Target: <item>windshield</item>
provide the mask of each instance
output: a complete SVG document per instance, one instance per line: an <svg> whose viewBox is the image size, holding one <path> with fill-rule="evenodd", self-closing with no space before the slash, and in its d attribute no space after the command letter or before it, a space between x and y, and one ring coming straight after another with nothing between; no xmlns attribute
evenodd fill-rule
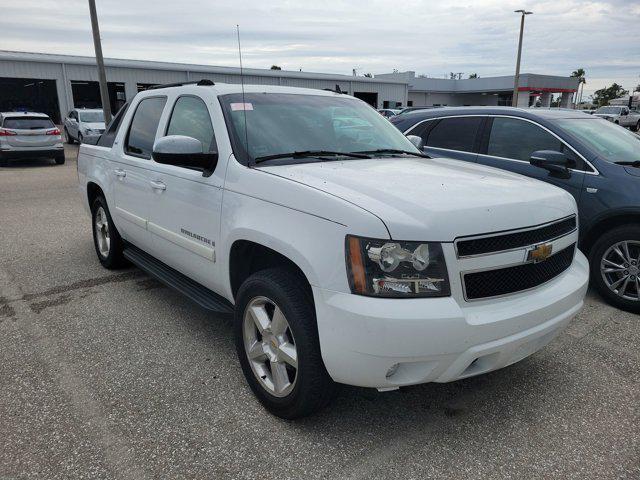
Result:
<svg viewBox="0 0 640 480"><path fill-rule="evenodd" d="M602 114L619 114L621 111L621 107L616 107L608 106L606 107L601 107L597 109L595 113Z"/></svg>
<svg viewBox="0 0 640 480"><path fill-rule="evenodd" d="M356 152L383 149L404 150L419 153L412 143L373 108L361 101L345 95L334 96L268 93L244 95L244 103L242 94L232 94L219 97L234 144L234 152L237 158L245 163L253 162L257 158L306 151ZM247 142L249 158L247 160Z"/></svg>
<svg viewBox="0 0 640 480"><path fill-rule="evenodd" d="M629 162L640 161L640 137L621 127L605 120L594 118L588 118L584 119L567 119L557 120L558 125L566 131L579 139L584 143L596 151L601 158L610 162Z"/></svg>
<svg viewBox="0 0 640 480"><path fill-rule="evenodd" d="M80 121L88 123L95 123L104 122L104 116L103 111L89 111L85 112L79 112Z"/></svg>

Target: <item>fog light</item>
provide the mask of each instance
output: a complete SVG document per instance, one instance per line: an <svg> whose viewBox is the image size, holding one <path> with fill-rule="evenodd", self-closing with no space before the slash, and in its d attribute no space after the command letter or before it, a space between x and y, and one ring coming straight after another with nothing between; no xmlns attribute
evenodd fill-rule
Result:
<svg viewBox="0 0 640 480"><path fill-rule="evenodd" d="M399 364L393 364L388 370L386 374L386 378L389 378L394 375L397 371L399 366Z"/></svg>

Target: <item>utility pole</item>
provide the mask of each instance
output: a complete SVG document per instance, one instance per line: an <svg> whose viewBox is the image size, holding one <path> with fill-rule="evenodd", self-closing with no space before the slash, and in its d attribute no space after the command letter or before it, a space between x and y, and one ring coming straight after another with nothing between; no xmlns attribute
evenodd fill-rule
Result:
<svg viewBox="0 0 640 480"><path fill-rule="evenodd" d="M99 28L96 9L95 0L88 0L92 27L95 53L98 71L101 100L106 126L111 122L111 116L110 103L103 57L101 43Z"/></svg>
<svg viewBox="0 0 640 480"><path fill-rule="evenodd" d="M533 12L522 10L516 10L515 13L521 13L521 21L520 28L518 49L514 82L514 89L512 97L512 106L517 108L518 100L518 93L520 70L521 55L522 47L524 26L525 16L533 13Z"/></svg>

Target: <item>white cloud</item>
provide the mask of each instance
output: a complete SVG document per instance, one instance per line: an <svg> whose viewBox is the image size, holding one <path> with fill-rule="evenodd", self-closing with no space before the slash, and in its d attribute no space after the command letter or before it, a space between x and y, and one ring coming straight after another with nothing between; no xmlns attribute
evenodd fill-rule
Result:
<svg viewBox="0 0 640 480"><path fill-rule="evenodd" d="M512 10L525 7L535 13L526 19L522 72L566 75L580 66L587 71L586 93L615 81L630 89L640 82L640 3L623 0L530 0L523 3L519 0L455 0L449 1L337 0L330 2L282 0L259 1L201 0L162 2L147 0L99 0L98 7L105 56L222 65L238 65L235 24L240 24L245 66L265 69L276 63L286 69L346 73L359 66L359 72L384 73L396 68L440 77L451 72L477 73L482 76L512 74L520 19ZM48 0L22 0L4 5L0 25L4 49L87 55L93 54L87 3L83 0L52 1Z"/></svg>

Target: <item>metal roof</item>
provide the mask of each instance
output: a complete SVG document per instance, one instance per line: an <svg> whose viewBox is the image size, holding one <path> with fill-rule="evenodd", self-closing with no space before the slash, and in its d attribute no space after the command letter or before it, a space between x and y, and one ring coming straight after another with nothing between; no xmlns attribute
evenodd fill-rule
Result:
<svg viewBox="0 0 640 480"><path fill-rule="evenodd" d="M230 74L239 75L241 70L237 67L230 67L153 61L125 59L105 58L104 62L107 67L176 71L186 71L196 73ZM307 79L319 79L335 81L348 81L367 82L381 84L406 85L405 80L374 78L356 76L310 72L304 72L280 70L243 68L243 74L270 77L285 77ZM68 55L24 52L0 50L0 60L10 61L84 65L95 66L96 62L95 57Z"/></svg>

